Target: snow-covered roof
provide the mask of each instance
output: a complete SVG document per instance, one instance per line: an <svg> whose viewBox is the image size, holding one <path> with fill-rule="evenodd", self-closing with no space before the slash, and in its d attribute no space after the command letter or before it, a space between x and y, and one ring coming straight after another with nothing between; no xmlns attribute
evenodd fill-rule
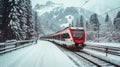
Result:
<svg viewBox="0 0 120 67"><path fill-rule="evenodd" d="M85 29L82 27L71 27L71 29Z"/></svg>

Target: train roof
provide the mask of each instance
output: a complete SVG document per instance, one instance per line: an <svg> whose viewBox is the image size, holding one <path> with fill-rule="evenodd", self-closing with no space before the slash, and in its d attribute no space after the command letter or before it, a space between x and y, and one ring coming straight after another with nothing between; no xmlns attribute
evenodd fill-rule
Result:
<svg viewBox="0 0 120 67"><path fill-rule="evenodd" d="M73 29L79 29L84 30L84 28L82 27L67 27L62 30L58 31L53 34L50 34L43 37L47 37L51 36L56 35L65 30L70 28Z"/></svg>
<svg viewBox="0 0 120 67"><path fill-rule="evenodd" d="M82 29L83 30L85 28L81 27L67 27L62 30L58 31L59 32L60 32L69 28L74 29ZM56 33L57 33L57 32L56 31Z"/></svg>
<svg viewBox="0 0 120 67"><path fill-rule="evenodd" d="M58 31L55 33L53 34L58 34L63 31L67 29L77 29L84 30L84 28L80 27L67 27L62 30Z"/></svg>
<svg viewBox="0 0 120 67"><path fill-rule="evenodd" d="M69 27L72 29L85 29L82 27Z"/></svg>

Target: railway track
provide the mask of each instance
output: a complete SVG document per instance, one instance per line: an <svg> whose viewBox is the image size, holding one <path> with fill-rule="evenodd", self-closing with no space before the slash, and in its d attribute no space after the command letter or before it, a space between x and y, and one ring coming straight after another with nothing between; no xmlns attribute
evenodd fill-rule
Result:
<svg viewBox="0 0 120 67"><path fill-rule="evenodd" d="M119 65L115 63L110 62L110 61L99 57L86 52L84 50L79 52L73 51L71 51L67 49L60 46L57 47L60 48L72 61L79 67L120 67L120 65Z"/></svg>
<svg viewBox="0 0 120 67"><path fill-rule="evenodd" d="M98 67L120 67L120 65L116 64L101 58L93 55L85 52L83 51L79 52L72 52L74 53L80 57L86 60L91 63L92 63L91 67L92 66L95 67L93 66Z"/></svg>

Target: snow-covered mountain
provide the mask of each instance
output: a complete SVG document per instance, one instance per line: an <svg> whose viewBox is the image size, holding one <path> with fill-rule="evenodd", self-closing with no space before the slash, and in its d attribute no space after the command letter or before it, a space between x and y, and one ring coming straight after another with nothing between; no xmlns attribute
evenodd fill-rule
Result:
<svg viewBox="0 0 120 67"><path fill-rule="evenodd" d="M89 18L94 12L89 11L85 9L78 7L66 7L62 4L57 4L50 1L49 1L44 5L36 5L35 8L36 12L37 11L40 18L40 22L45 25L47 24L47 28L48 26L50 30L51 29L55 31L57 31L61 29L62 26L62 28L68 26L72 21L75 25L78 19L79 22L81 14L83 17L84 25L88 20L89 22ZM100 23L103 23L104 19L103 20L102 16L98 16Z"/></svg>

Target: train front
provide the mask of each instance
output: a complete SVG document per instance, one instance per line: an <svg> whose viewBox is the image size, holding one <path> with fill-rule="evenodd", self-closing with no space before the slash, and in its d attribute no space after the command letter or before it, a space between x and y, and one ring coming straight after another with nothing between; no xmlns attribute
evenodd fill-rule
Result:
<svg viewBox="0 0 120 67"><path fill-rule="evenodd" d="M80 49L84 49L83 48L85 45L84 44L86 36L85 31L83 28L74 28L76 29L72 29L73 40L75 44L75 47Z"/></svg>

